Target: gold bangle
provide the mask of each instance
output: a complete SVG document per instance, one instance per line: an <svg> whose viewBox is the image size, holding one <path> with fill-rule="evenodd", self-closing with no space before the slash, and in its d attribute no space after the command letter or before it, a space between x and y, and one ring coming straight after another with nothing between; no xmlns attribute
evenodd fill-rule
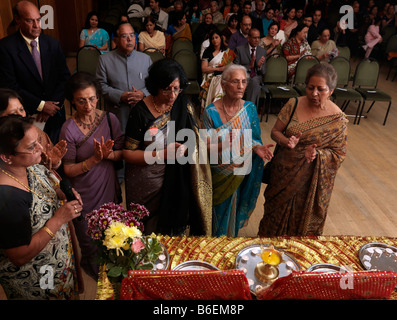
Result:
<svg viewBox="0 0 397 320"><path fill-rule="evenodd" d="M86 161L84 160L82 163L82 169L84 173L89 171L90 170L87 165Z"/></svg>
<svg viewBox="0 0 397 320"><path fill-rule="evenodd" d="M54 238L55 235L54 234L47 226L44 226L43 228L48 234L51 238Z"/></svg>

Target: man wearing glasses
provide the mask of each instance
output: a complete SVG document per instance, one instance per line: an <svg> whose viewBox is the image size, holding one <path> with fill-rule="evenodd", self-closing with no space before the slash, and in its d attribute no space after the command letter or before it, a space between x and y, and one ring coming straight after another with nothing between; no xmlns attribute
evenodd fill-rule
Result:
<svg viewBox="0 0 397 320"><path fill-rule="evenodd" d="M135 50L135 36L133 28L129 22L119 24L116 32L115 39L117 49L101 55L98 64L96 76L99 82L106 102L107 110L115 114L119 120L121 125L122 131L125 132L127 122L130 110L139 101L149 94L145 86L145 79L148 74L148 70L152 63L151 57Z"/></svg>
<svg viewBox="0 0 397 320"><path fill-rule="evenodd" d="M43 131L47 133L54 145L58 142L60 130L65 120L65 112L63 107L64 97L64 85L70 75L63 52L57 40L41 33L41 16L37 7L29 1L19 1L14 8L14 18L19 27L18 31L0 40L0 87L15 90L22 98L28 115L36 115L36 120L44 125Z"/></svg>
<svg viewBox="0 0 397 320"><path fill-rule="evenodd" d="M248 33L252 26L252 22L251 18L247 15L244 15L240 23L240 30L234 33L230 38L228 46L229 48L230 49L234 51L237 47L246 44L248 41Z"/></svg>

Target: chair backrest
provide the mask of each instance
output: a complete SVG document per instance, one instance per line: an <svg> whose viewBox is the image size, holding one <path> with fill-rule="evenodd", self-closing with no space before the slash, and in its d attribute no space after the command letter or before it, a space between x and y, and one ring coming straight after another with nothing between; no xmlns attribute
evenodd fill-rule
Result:
<svg viewBox="0 0 397 320"><path fill-rule="evenodd" d="M288 62L284 56L278 54L274 54L269 57L266 62L266 72L263 78L263 82L268 84L273 83L278 83L283 84L287 83L288 66Z"/></svg>
<svg viewBox="0 0 397 320"><path fill-rule="evenodd" d="M337 46L338 51L338 55L339 57L343 57L347 59L348 60L350 60L351 56L350 48L347 46Z"/></svg>
<svg viewBox="0 0 397 320"><path fill-rule="evenodd" d="M177 52L183 49L185 49L193 51L193 44L191 40L187 38L183 37L182 37L175 39L172 44L171 53L172 58Z"/></svg>
<svg viewBox="0 0 397 320"><path fill-rule="evenodd" d="M77 72L86 72L91 74L95 76L96 74L96 70L99 59L99 57L101 53L96 47L89 45L81 47L77 53L76 60L76 68Z"/></svg>
<svg viewBox="0 0 397 320"><path fill-rule="evenodd" d="M350 79L350 62L346 58L339 56L336 57L330 61L330 64L334 67L337 74L337 85L340 86L347 86Z"/></svg>
<svg viewBox="0 0 397 320"><path fill-rule="evenodd" d="M151 59L153 63L157 61L165 58L165 57L161 51L155 48L148 48L143 51L143 52L151 57Z"/></svg>
<svg viewBox="0 0 397 320"><path fill-rule="evenodd" d="M386 46L389 40L392 36L396 34L397 28L394 26L387 26L382 29L382 43L386 44L384 45Z"/></svg>
<svg viewBox="0 0 397 320"><path fill-rule="evenodd" d="M397 34L389 38L386 49L386 53L392 52L396 52L397 54Z"/></svg>
<svg viewBox="0 0 397 320"><path fill-rule="evenodd" d="M377 85L378 78L379 74L379 63L375 60L367 59L363 59L357 66L354 77L353 82L353 86L358 87L364 86L365 87L376 87Z"/></svg>
<svg viewBox="0 0 397 320"><path fill-rule="evenodd" d="M198 67L197 58L196 54L192 51L187 49L182 49L177 52L173 58L176 61L181 64L189 80L197 80L198 78Z"/></svg>
<svg viewBox="0 0 397 320"><path fill-rule="evenodd" d="M321 62L315 56L311 55L307 55L300 58L297 63L296 68L294 82L295 85L305 83L307 71L313 66Z"/></svg>

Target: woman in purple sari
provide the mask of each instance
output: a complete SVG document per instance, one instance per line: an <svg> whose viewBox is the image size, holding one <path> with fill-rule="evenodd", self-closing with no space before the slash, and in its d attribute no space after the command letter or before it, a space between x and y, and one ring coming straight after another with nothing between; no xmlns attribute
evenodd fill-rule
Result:
<svg viewBox="0 0 397 320"><path fill-rule="evenodd" d="M67 152L63 159L65 176L70 179L72 185L80 194L84 202L84 206L81 214L83 218L93 210L98 209L103 203L117 202L119 186L114 167L114 162L122 159L122 150L124 139L118 119L111 113L107 113L96 108L98 99L96 79L89 74L80 72L72 76L67 84L65 95L76 111L71 118L66 121L62 127L61 136L67 143ZM73 220L82 255L81 266L87 274L96 278L98 269L96 264L97 254L97 248L86 233L87 229L87 220Z"/></svg>

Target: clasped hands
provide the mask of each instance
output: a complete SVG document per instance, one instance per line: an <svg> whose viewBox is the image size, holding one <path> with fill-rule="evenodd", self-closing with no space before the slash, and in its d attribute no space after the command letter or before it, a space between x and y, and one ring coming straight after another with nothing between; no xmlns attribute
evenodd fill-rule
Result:
<svg viewBox="0 0 397 320"><path fill-rule="evenodd" d="M108 139L105 143L103 135L100 142L94 138L93 140L94 144L94 156L96 163L98 163L104 159L109 159L110 161L110 156L113 152L114 140Z"/></svg>
<svg viewBox="0 0 397 320"><path fill-rule="evenodd" d="M308 163L312 162L315 159L317 154L317 149L316 151L317 146L316 144L312 144L305 147L305 156L307 163ZM302 134L303 133L299 133L295 136L291 136L288 140L288 142L287 147L291 149L295 148L299 141Z"/></svg>
<svg viewBox="0 0 397 320"><path fill-rule="evenodd" d="M134 88L134 86L132 86L132 90L130 91L123 92L121 96L120 100L126 103L131 105L135 105L138 102L143 99L144 95L145 94L141 91Z"/></svg>

